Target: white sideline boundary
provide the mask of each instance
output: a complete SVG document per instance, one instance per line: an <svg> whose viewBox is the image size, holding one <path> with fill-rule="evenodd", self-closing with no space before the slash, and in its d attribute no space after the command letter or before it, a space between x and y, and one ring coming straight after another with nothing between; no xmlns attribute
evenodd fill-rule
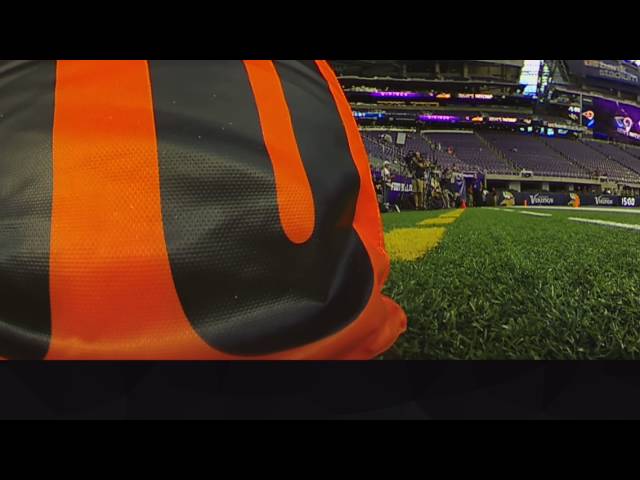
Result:
<svg viewBox="0 0 640 480"><path fill-rule="evenodd" d="M640 231L640 225L634 224L629 224L609 221L599 220L594 219L573 217L569 217L568 220L575 221L585 223L616 227L619 228L624 228L633 230Z"/></svg>
<svg viewBox="0 0 640 480"><path fill-rule="evenodd" d="M484 209L498 211L503 211L511 213L515 213L515 210L512 210L507 207L500 207L502 208L494 207L483 207Z"/></svg>
<svg viewBox="0 0 640 480"><path fill-rule="evenodd" d="M547 213L531 212L518 210L518 211L511 209L511 207L494 208L492 207L484 207L489 210L494 210L503 211L511 213L517 213L535 216L544 217L549 217L553 215L549 213Z"/></svg>
<svg viewBox="0 0 640 480"><path fill-rule="evenodd" d="M526 209L537 209L560 210L571 210L577 212L583 211L604 212L632 213L636 214L640 214L640 208L636 208L630 207L626 208L608 207L582 207L558 206L515 206L509 208Z"/></svg>
<svg viewBox="0 0 640 480"><path fill-rule="evenodd" d="M550 217L553 215L549 213L543 213L526 211L522 210L524 211L518 211L518 213L528 215L543 217Z"/></svg>

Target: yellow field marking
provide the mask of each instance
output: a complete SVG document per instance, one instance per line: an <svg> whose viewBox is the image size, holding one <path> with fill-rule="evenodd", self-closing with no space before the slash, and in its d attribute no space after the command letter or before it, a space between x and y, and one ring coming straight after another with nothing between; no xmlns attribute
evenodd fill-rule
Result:
<svg viewBox="0 0 640 480"><path fill-rule="evenodd" d="M426 226L451 224L464 213L465 209L458 209L453 211L449 211L444 214L437 217L425 219L417 224Z"/></svg>
<svg viewBox="0 0 640 480"><path fill-rule="evenodd" d="M457 218L463 214L465 210L463 209L458 209L451 211L439 216L439 217L436 218Z"/></svg>
<svg viewBox="0 0 640 480"><path fill-rule="evenodd" d="M398 260L413 261L423 256L438 244L443 237L446 230L444 227L435 227L433 228L406 228L396 229L391 231L385 235L385 243L386 249L392 260Z"/></svg>
<svg viewBox="0 0 640 480"><path fill-rule="evenodd" d="M457 218L453 217L446 217L442 216L444 217L429 218L422 221L417 224L420 225L426 225L424 226L433 225L439 225L450 224L456 221Z"/></svg>
<svg viewBox="0 0 640 480"><path fill-rule="evenodd" d="M430 250L437 246L446 232L446 228L434 225L447 225L453 223L464 213L465 209L457 209L452 211L448 211L444 214L437 217L425 219L417 224L418 227L432 227L430 228L402 228L393 230L385 234L385 243L386 249L392 260L414 261L423 256Z"/></svg>

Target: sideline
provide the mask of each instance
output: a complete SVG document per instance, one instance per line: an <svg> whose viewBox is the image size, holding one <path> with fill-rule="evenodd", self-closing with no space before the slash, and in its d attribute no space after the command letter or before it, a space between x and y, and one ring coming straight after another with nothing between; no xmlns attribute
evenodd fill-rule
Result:
<svg viewBox="0 0 640 480"><path fill-rule="evenodd" d="M607 226L630 229L640 231L640 225L634 224L621 223L608 221L584 218L573 217L569 217L568 220L586 223L602 225Z"/></svg>
<svg viewBox="0 0 640 480"><path fill-rule="evenodd" d="M550 217L553 215L548 213L544 213L525 211L518 211L518 213L528 215L543 217Z"/></svg>
<svg viewBox="0 0 640 480"><path fill-rule="evenodd" d="M570 210L578 212L582 211L605 212L610 212L631 213L640 214L640 208L628 207L627 208L621 207L583 207L555 206L530 206L526 207L522 206L515 206L509 208L526 209L532 209L565 210Z"/></svg>

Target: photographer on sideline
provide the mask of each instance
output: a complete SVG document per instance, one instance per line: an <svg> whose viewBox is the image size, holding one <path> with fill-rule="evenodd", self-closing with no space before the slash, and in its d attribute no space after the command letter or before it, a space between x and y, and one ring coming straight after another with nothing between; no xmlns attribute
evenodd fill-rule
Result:
<svg viewBox="0 0 640 480"><path fill-rule="evenodd" d="M389 195L391 190L392 178L389 161L385 161L381 172L382 176L381 183L382 187L383 203L384 212L385 210L387 212L391 210L389 203Z"/></svg>
<svg viewBox="0 0 640 480"><path fill-rule="evenodd" d="M414 153L412 160L413 186L415 206L417 211L425 208L424 200L425 184L426 163L422 157L421 153L419 151Z"/></svg>

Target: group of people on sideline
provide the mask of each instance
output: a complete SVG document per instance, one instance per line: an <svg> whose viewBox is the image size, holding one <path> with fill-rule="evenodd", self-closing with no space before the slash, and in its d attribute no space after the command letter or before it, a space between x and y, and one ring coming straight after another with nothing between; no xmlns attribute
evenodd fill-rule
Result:
<svg viewBox="0 0 640 480"><path fill-rule="evenodd" d="M476 207L487 203L490 193L485 189L484 176L480 171L474 174L473 178L465 177L459 167L455 163L450 167L443 167L439 165L436 158L425 158L420 151L412 151L407 153L403 159L403 174L394 173L394 169L389 161L384 162L379 176L374 175L382 212L395 211L400 211L400 208L420 210L468 207ZM392 200L393 183L399 177L406 181L407 177L411 179L411 192L399 191Z"/></svg>

